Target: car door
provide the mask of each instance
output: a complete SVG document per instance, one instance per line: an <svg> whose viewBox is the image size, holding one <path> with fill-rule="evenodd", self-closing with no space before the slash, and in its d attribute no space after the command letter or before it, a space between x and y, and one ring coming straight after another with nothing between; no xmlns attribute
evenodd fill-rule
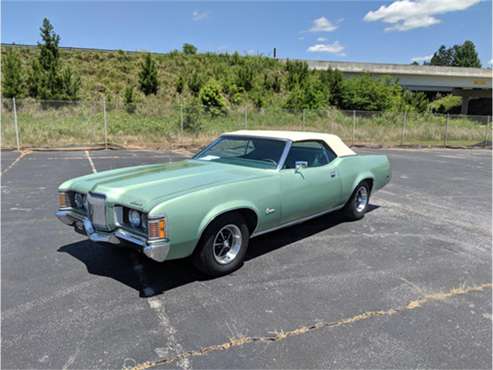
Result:
<svg viewBox="0 0 493 370"><path fill-rule="evenodd" d="M331 162L337 157L323 142L315 141L299 141L292 144L284 165L280 172L281 184L281 223L283 224L329 210L338 205L341 189L341 183L336 168Z"/></svg>

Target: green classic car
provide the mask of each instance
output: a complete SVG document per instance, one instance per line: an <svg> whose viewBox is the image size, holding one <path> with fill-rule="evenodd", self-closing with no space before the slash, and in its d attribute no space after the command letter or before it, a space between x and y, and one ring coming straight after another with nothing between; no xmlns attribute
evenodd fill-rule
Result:
<svg viewBox="0 0 493 370"><path fill-rule="evenodd" d="M59 209L55 215L63 222L96 242L131 245L155 261L171 260L191 256L195 266L206 274L217 276L228 273L242 265L250 238L340 209L351 219L361 219L367 210L370 194L381 188L391 180L390 160L384 155L357 155L335 135L309 132L243 130L224 134L189 160L171 163L138 166L101 172L68 180L59 187Z"/></svg>

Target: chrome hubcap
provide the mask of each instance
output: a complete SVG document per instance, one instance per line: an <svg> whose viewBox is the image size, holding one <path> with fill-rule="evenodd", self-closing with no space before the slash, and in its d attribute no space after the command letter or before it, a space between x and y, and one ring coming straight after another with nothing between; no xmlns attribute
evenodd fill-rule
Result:
<svg viewBox="0 0 493 370"><path fill-rule="evenodd" d="M242 236L241 231L238 226L233 224L229 224L220 229L216 235L214 239L213 246L213 252L215 260L220 264L225 264L229 263L234 260L237 256L241 248L242 240Z"/></svg>
<svg viewBox="0 0 493 370"><path fill-rule="evenodd" d="M358 212L362 212L365 208L368 202L368 193L367 189L363 186L361 186L358 190L356 196L356 209Z"/></svg>

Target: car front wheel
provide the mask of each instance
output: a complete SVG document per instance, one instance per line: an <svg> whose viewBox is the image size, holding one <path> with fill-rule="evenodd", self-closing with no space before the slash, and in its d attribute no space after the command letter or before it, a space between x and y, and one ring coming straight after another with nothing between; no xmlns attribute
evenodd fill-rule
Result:
<svg viewBox="0 0 493 370"><path fill-rule="evenodd" d="M249 230L246 223L241 215L232 213L221 216L212 222L206 229L194 254L192 259L195 267L204 273L210 276L218 276L230 273L240 267L243 263L248 246L249 238Z"/></svg>

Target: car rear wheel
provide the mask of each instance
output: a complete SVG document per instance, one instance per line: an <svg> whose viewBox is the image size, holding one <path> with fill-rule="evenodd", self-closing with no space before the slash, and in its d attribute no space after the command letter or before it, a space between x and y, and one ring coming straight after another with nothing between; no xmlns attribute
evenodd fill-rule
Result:
<svg viewBox="0 0 493 370"><path fill-rule="evenodd" d="M192 261L197 269L210 276L218 276L230 273L240 267L243 263L248 246L249 238L249 230L245 221L241 215L234 213L229 213L219 217L210 224L205 231L193 256Z"/></svg>
<svg viewBox="0 0 493 370"><path fill-rule="evenodd" d="M368 207L370 195L370 190L368 182L365 181L358 184L351 197L344 207L344 213L347 218L351 220L357 220L362 218L366 212Z"/></svg>

